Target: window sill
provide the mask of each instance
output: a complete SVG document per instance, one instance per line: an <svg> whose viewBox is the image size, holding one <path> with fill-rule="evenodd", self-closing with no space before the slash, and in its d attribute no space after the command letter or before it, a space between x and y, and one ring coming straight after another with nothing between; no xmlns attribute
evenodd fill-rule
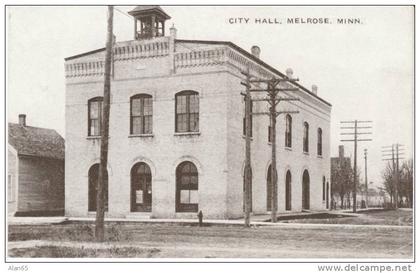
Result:
<svg viewBox="0 0 420 273"><path fill-rule="evenodd" d="M285 150L290 151L292 151L292 148L290 147L285 146Z"/></svg>
<svg viewBox="0 0 420 273"><path fill-rule="evenodd" d="M243 137L241 138L246 139L246 136L244 135L241 136ZM250 140L253 141L253 137L250 137Z"/></svg>
<svg viewBox="0 0 420 273"><path fill-rule="evenodd" d="M101 136L88 136L85 138L89 140L90 139L101 139Z"/></svg>
<svg viewBox="0 0 420 273"><path fill-rule="evenodd" d="M321 155L317 155L317 159L318 158L322 159L324 157Z"/></svg>
<svg viewBox="0 0 420 273"><path fill-rule="evenodd" d="M303 152L304 155L309 156L309 152Z"/></svg>
<svg viewBox="0 0 420 273"><path fill-rule="evenodd" d="M201 135L201 133L199 132L177 132L173 134L175 135L173 136L188 136Z"/></svg>
<svg viewBox="0 0 420 273"><path fill-rule="evenodd" d="M154 137L154 134L131 134L127 137L131 138L135 138L150 137Z"/></svg>

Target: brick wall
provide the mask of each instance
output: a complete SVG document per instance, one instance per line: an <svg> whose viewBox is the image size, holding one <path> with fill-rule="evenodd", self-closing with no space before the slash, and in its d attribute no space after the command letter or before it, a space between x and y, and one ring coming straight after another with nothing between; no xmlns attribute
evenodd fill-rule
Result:
<svg viewBox="0 0 420 273"><path fill-rule="evenodd" d="M238 56L231 49L217 45L204 47L200 44L177 44L177 56L173 54L146 57L135 57L115 60L112 84L109 154L109 217L123 217L130 214L130 170L136 162L145 162L150 166L152 173L152 217L197 217L190 213L175 213L175 171L178 164L185 160L191 161L197 166L199 174L199 208L207 218L232 218L242 216L244 148L245 142L242 135L243 101L240 68L248 59L235 57L234 61L229 62L229 56ZM322 175L329 181L329 131L330 107L303 91L296 94L303 100L295 106L289 106L288 110L298 110L302 113L293 116L293 145L291 151L284 148L284 116L278 117L278 189L279 211L285 211L284 188L285 173L289 169L292 174L292 211L300 211L302 207L302 174L306 168L310 173L311 209L324 209L326 205L322 201ZM88 170L95 163L99 163L99 138L87 138L87 100L103 94L103 75L86 75L66 78L66 214L70 216L89 216L87 211L88 183ZM254 134L252 144L253 190L253 209L255 213L266 213L266 177L272 149L267 140L268 116L254 117ZM181 136L175 134L175 94L183 90L194 90L200 94L200 134ZM144 92L153 96L153 136L143 137L129 137L130 96ZM310 127L309 154L302 153L303 121L308 122ZM86 57L69 60L66 64L83 62L84 58L90 62L103 61L103 51ZM316 153L317 127L323 129L323 156L319 159ZM188 54L194 46L205 51ZM253 110L263 110L265 106L260 103ZM259 68L256 73L271 73Z"/></svg>

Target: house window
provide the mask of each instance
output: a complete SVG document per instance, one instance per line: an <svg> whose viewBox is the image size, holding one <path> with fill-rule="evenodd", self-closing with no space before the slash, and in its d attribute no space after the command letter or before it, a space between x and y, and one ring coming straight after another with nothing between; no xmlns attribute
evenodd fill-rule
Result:
<svg viewBox="0 0 420 273"><path fill-rule="evenodd" d="M244 113L243 122L243 135L246 136L246 118ZM251 134L250 132L250 137L252 137L253 125L253 118L251 114L250 122L250 126L251 130L250 129ZM253 111L253 103L251 100L250 107L250 113L254 112ZM245 109L244 112L245 114Z"/></svg>
<svg viewBox="0 0 420 273"><path fill-rule="evenodd" d="M292 146L292 117L289 115L287 115L286 118L285 139L285 146L291 148Z"/></svg>
<svg viewBox="0 0 420 273"><path fill-rule="evenodd" d="M320 156L322 156L322 129L320 128L318 128L318 132L317 145L317 154Z"/></svg>
<svg viewBox="0 0 420 273"><path fill-rule="evenodd" d="M175 132L199 132L199 97L198 92L192 91L183 91L176 94L175 98L176 102L176 116L175 127L176 125Z"/></svg>
<svg viewBox="0 0 420 273"><path fill-rule="evenodd" d="M89 169L88 176L88 207L88 211L96 211L97 199L98 182L99 176L99 164L95 164ZM108 175L107 171L104 172L106 172L104 187L105 197L104 195L105 211L109 210L108 209Z"/></svg>
<svg viewBox="0 0 420 273"><path fill-rule="evenodd" d="M102 106L103 98L101 97L95 97L97 98L90 99L88 102L88 136L100 136L101 134L102 112Z"/></svg>
<svg viewBox="0 0 420 273"><path fill-rule="evenodd" d="M131 113L130 118L130 134L152 134L153 123L152 119L153 115L152 96L144 94L134 95L136 96L131 97L130 102Z"/></svg>
<svg viewBox="0 0 420 273"><path fill-rule="evenodd" d="M196 166L192 162L186 161L177 166L176 173L176 212L198 212L198 174Z"/></svg>
<svg viewBox="0 0 420 273"><path fill-rule="evenodd" d="M308 153L309 151L309 126L307 122L305 122L304 125L303 142L303 152Z"/></svg>
<svg viewBox="0 0 420 273"><path fill-rule="evenodd" d="M325 191L326 189L325 176L323 176L322 191L322 199L324 202L326 198Z"/></svg>

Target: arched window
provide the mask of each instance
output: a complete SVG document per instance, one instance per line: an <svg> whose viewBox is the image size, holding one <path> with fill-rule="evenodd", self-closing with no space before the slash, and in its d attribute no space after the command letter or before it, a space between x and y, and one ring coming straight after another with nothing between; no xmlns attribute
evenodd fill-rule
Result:
<svg viewBox="0 0 420 273"><path fill-rule="evenodd" d="M307 122L304 122L303 135L303 152L308 153L309 151L309 126Z"/></svg>
<svg viewBox="0 0 420 273"><path fill-rule="evenodd" d="M329 206L329 204L330 200L329 202L330 193L329 182L327 182L326 185L326 207L328 210Z"/></svg>
<svg viewBox="0 0 420 273"><path fill-rule="evenodd" d="M326 197L326 196L325 192L326 188L325 176L323 176L322 187L322 200L325 201Z"/></svg>
<svg viewBox="0 0 420 273"><path fill-rule="evenodd" d="M186 161L178 165L176 172L176 212L198 212L198 174L196 166L192 162Z"/></svg>
<svg viewBox="0 0 420 273"><path fill-rule="evenodd" d="M150 212L152 204L152 178L150 168L146 163L141 162L134 165L131 170L131 212Z"/></svg>
<svg viewBox="0 0 420 273"><path fill-rule="evenodd" d="M251 180L250 182L249 189L250 207L250 211L252 212L253 205L252 196L252 167L250 167L250 175ZM243 191L245 197L246 176L247 169L246 166L245 166L243 174ZM243 210L245 213L245 200L243 200Z"/></svg>
<svg viewBox="0 0 420 273"><path fill-rule="evenodd" d="M267 211L271 211L272 209L271 198L272 200L272 188L273 186L271 174L272 172L271 163L267 171Z"/></svg>
<svg viewBox="0 0 420 273"><path fill-rule="evenodd" d="M286 115L286 120L285 137L285 146L291 148L292 146L292 117L290 115Z"/></svg>
<svg viewBox="0 0 420 273"><path fill-rule="evenodd" d="M153 126L153 109L152 96L145 94L141 94L130 97L130 101L130 134L151 134Z"/></svg>
<svg viewBox="0 0 420 273"><path fill-rule="evenodd" d="M88 102L88 136L100 136L101 132L102 114L102 108L103 98L101 97L97 97L90 99Z"/></svg>
<svg viewBox="0 0 420 273"><path fill-rule="evenodd" d="M292 197L291 194L291 172L288 170L286 174L286 178L285 193L285 210L291 210L292 207L291 202Z"/></svg>
<svg viewBox="0 0 420 273"><path fill-rule="evenodd" d="M320 156L322 156L322 129L320 128L318 128L318 132L317 136L318 134L317 143L317 154Z"/></svg>
<svg viewBox="0 0 420 273"><path fill-rule="evenodd" d="M302 177L302 209L305 210L309 210L310 208L310 179L309 174L307 170L305 170Z"/></svg>
<svg viewBox="0 0 420 273"><path fill-rule="evenodd" d="M176 104L175 109L176 107L175 113L176 111L175 120L175 132L199 132L199 96L198 92L192 91L182 91L177 93L175 97Z"/></svg>
<svg viewBox="0 0 420 273"><path fill-rule="evenodd" d="M99 164L94 164L89 170L88 175L89 179L88 190L88 211L96 211L97 199L98 180L99 176ZM108 209L108 174L106 170L105 183L105 194L104 198L105 202L105 211L109 210Z"/></svg>

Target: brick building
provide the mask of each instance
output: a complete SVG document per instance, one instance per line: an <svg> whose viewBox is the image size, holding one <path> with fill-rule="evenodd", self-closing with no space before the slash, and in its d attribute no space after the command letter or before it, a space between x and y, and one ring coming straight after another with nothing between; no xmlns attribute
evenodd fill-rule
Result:
<svg viewBox="0 0 420 273"><path fill-rule="evenodd" d="M181 40L176 38L176 29L172 26L169 35L165 35L165 21L170 18L159 6L140 6L129 13L136 18L134 40L115 43L113 51L113 69L111 83L110 136L109 142L107 200L107 216L112 217L122 217L141 216L161 218L181 218L196 217L197 211L201 210L207 218L234 218L243 216L243 173L245 157L243 129L244 103L240 92L244 90L240 83L244 76L240 73L249 66L251 74L265 78L283 78L287 76L259 59L259 47L250 53L231 42L222 41ZM296 83L295 87L300 89L292 95L300 98L300 102L284 102L283 106L291 110L300 110L299 115L278 117L278 211L326 210L325 185L329 184L330 170L329 149L331 104L317 96L316 86L311 91ZM95 215L95 185L98 173L101 111L103 89L105 48L65 58L66 80L66 216L84 216ZM268 116L253 116L252 162L253 177L252 194L252 213L266 213L270 208L267 202L271 148L268 138ZM254 102L253 111L266 109L265 102Z"/></svg>
<svg viewBox="0 0 420 273"><path fill-rule="evenodd" d="M8 214L17 216L22 215L63 215L64 211L64 140L55 130L28 126L26 124L26 116L22 114L19 117L19 124L11 123L8 124L8 198Z"/></svg>

